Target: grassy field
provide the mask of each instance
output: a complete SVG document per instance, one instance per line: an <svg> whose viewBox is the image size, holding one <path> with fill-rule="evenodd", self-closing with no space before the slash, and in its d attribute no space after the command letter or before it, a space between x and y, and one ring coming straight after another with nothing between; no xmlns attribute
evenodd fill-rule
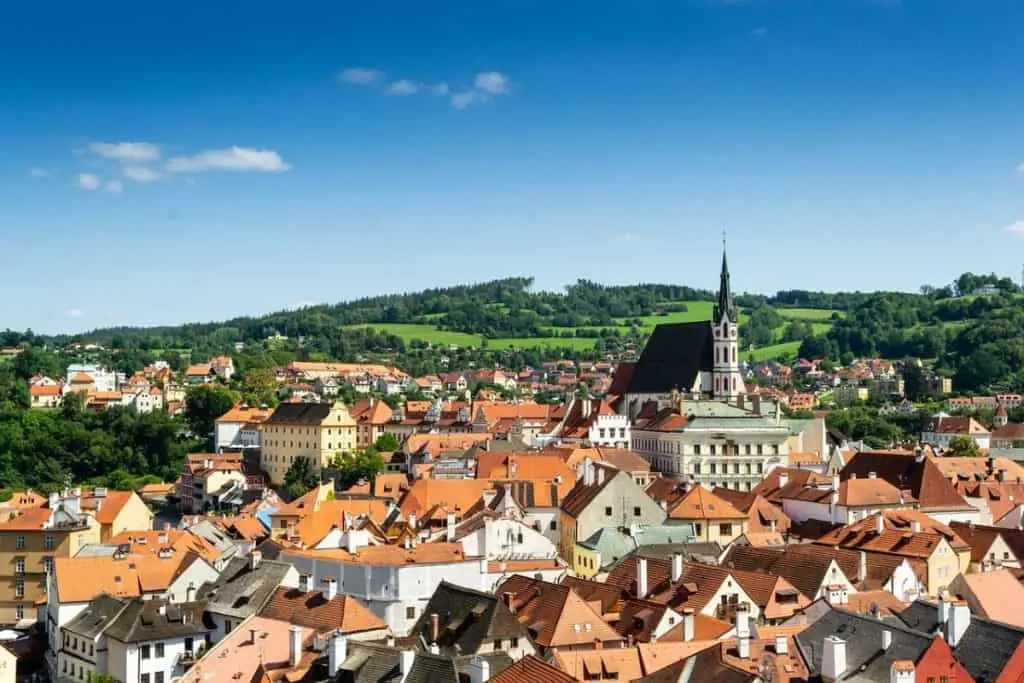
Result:
<svg viewBox="0 0 1024 683"><path fill-rule="evenodd" d="M561 348L570 348L576 350L585 350L593 348L597 340L593 338L563 338L553 337L551 338L515 338L493 339L488 340L488 348L496 349L519 348L529 349L538 347Z"/></svg>
<svg viewBox="0 0 1024 683"><path fill-rule="evenodd" d="M829 309L791 308L777 308L776 310L782 317L790 319L816 320L825 321L830 320L834 311Z"/></svg>
<svg viewBox="0 0 1024 683"><path fill-rule="evenodd" d="M794 356L798 353L801 343L798 341L794 342L788 342L772 345L749 351L744 351L740 352L741 358L745 360L752 357L755 362L786 356Z"/></svg>
<svg viewBox="0 0 1024 683"><path fill-rule="evenodd" d="M413 339L419 339L429 343L446 345L453 344L464 347L479 346L482 342L482 336L463 333L440 330L433 326L429 325L388 323L374 323L376 324L358 325L351 327L368 327L401 337L407 343Z"/></svg>

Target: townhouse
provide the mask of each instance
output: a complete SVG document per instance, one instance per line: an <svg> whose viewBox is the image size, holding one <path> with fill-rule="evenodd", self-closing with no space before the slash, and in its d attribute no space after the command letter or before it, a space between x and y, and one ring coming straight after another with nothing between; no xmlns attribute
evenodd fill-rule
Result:
<svg viewBox="0 0 1024 683"><path fill-rule="evenodd" d="M676 480L662 478L654 481L647 487L646 493L661 504L667 513L667 524L686 524L692 527L696 542L718 543L724 547L747 532L747 515L733 507L729 502L702 486Z"/></svg>
<svg viewBox="0 0 1024 683"><path fill-rule="evenodd" d="M357 448L357 424L343 403L282 403L263 424L261 449L262 465L274 485L282 484L287 471L298 458L305 458L314 472L328 466L337 454L354 452Z"/></svg>
<svg viewBox="0 0 1024 683"><path fill-rule="evenodd" d="M260 425L269 418L271 411L264 407L252 407L246 404L237 404L226 413L215 420L214 427L214 450L218 453L225 449L238 449L257 448L261 447Z"/></svg>

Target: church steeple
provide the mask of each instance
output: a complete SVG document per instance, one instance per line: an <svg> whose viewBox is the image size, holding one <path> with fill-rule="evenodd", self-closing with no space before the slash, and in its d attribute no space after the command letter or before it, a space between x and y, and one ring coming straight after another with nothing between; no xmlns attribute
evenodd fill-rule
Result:
<svg viewBox="0 0 1024 683"><path fill-rule="evenodd" d="M720 278L720 284L717 303L714 309L714 322L721 323L725 316L731 323L737 323L738 319L731 294L730 278L727 261L726 252L725 237L723 232L723 247L722 262Z"/></svg>

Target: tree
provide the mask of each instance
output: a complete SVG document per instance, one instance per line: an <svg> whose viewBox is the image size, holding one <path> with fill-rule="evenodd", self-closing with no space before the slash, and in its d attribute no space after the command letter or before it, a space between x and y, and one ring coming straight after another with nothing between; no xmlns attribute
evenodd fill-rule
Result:
<svg viewBox="0 0 1024 683"><path fill-rule="evenodd" d="M374 445L354 454L336 454L332 464L335 469L335 483L340 489L345 489L363 479L370 480L376 476L385 469L386 463Z"/></svg>
<svg viewBox="0 0 1024 683"><path fill-rule="evenodd" d="M952 457L976 457L980 456L980 449L977 443L967 435L958 435L951 439L945 455Z"/></svg>
<svg viewBox="0 0 1024 683"><path fill-rule="evenodd" d="M265 405L272 406L277 403L277 384L273 372L268 368L254 368L245 372L242 382L242 400L250 405L257 406Z"/></svg>
<svg viewBox="0 0 1024 683"><path fill-rule="evenodd" d="M393 452L398 450L400 446L398 438L393 433L385 433L378 438L374 444L374 448L379 452Z"/></svg>
<svg viewBox="0 0 1024 683"><path fill-rule="evenodd" d="M186 421L191 431L195 436L212 441L215 420L227 412L235 405L237 398L235 393L224 387L217 385L202 385L189 389L186 395Z"/></svg>
<svg viewBox="0 0 1024 683"><path fill-rule="evenodd" d="M319 479L314 471L313 472L308 459L304 457L299 457L294 461L285 474L285 485L289 498L293 500L301 496L319 484Z"/></svg>

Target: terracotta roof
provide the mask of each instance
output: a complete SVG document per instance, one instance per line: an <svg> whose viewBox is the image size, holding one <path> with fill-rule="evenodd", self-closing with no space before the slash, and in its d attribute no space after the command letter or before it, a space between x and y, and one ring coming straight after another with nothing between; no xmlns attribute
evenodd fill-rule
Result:
<svg viewBox="0 0 1024 683"><path fill-rule="evenodd" d="M407 437L402 450L408 453L430 452L434 455L444 451L465 451L475 444L492 440L492 435L485 433L417 433Z"/></svg>
<svg viewBox="0 0 1024 683"><path fill-rule="evenodd" d="M170 557L160 557L155 554L131 554L120 559L111 556L91 557L54 558L54 574L57 587L58 600L62 603L87 602L100 593L106 593L122 597L138 597L146 593L165 591L173 581L179 575L199 557L196 553L173 553Z"/></svg>
<svg viewBox="0 0 1024 683"><path fill-rule="evenodd" d="M365 515L378 524L382 523L388 513L387 500L372 498L358 498L352 499L340 498L321 502L316 510L307 514L294 524L292 538L308 548L320 543L334 528L343 528L346 514L352 516Z"/></svg>
<svg viewBox="0 0 1024 683"><path fill-rule="evenodd" d="M908 489L917 500L922 511L950 511L957 510L970 511L974 510L954 488L931 458L904 451L862 451L853 456L840 473L842 479L850 479L854 474L859 479L867 478L871 472L877 473L877 477L885 480L899 489Z"/></svg>
<svg viewBox="0 0 1024 683"><path fill-rule="evenodd" d="M840 483L838 504L848 507L875 507L881 505L894 505L911 504L917 502L908 491L901 491L882 479L858 479L845 480ZM816 487L809 487L780 494L778 498L782 499L825 504L829 504L833 490Z"/></svg>
<svg viewBox="0 0 1024 683"><path fill-rule="evenodd" d="M383 400L371 399L362 399L354 402L349 408L349 414L361 424L384 425L391 421L393 413L392 409Z"/></svg>
<svg viewBox="0 0 1024 683"><path fill-rule="evenodd" d="M916 510L900 509L882 511L853 524L838 529L818 539L817 543L851 549L890 553L902 556L926 558L931 556L942 540L946 540L955 552L969 551L970 547L949 527ZM876 518L881 514L884 520L884 528L881 534L876 532ZM915 522L920 524L921 531L914 532L911 525Z"/></svg>
<svg viewBox="0 0 1024 683"><path fill-rule="evenodd" d="M384 472L376 475L373 479L354 484L345 493L372 495L383 498L389 498L396 501L400 499L410 487L408 476L404 473L398 472ZM390 454L382 454L386 461Z"/></svg>
<svg viewBox="0 0 1024 683"><path fill-rule="evenodd" d="M943 434L966 435L988 435L990 432L972 417L950 416L945 416L930 421L922 428L922 432Z"/></svg>
<svg viewBox="0 0 1024 683"><path fill-rule="evenodd" d="M465 554L461 543L450 543L432 542L419 544L409 549L394 545L373 545L359 548L355 554L350 553L345 549L303 549L287 546L282 547L282 560L287 555L294 555L308 558L340 561L345 563L378 566L404 566L411 563L424 564L445 564L472 561L479 559Z"/></svg>
<svg viewBox="0 0 1024 683"><path fill-rule="evenodd" d="M29 391L32 396L57 396L61 395L63 388L61 385L33 385L29 387Z"/></svg>
<svg viewBox="0 0 1024 683"><path fill-rule="evenodd" d="M93 383L94 379L89 375L83 372L78 372L69 379L72 384L86 384Z"/></svg>
<svg viewBox="0 0 1024 683"><path fill-rule="evenodd" d="M782 497L791 494L808 486L827 485L831 482L830 478L812 470L787 467L779 467L770 471L763 481L753 488L752 492L762 496L771 502L781 501ZM783 477L786 481L786 485L782 486Z"/></svg>
<svg viewBox="0 0 1024 683"><path fill-rule="evenodd" d="M787 454L787 464L791 467L796 467L814 465L822 465L822 459L819 453L813 452L791 452Z"/></svg>
<svg viewBox="0 0 1024 683"><path fill-rule="evenodd" d="M400 506L401 511L406 517L410 512L419 515L436 506L440 505L453 512L460 511L464 514L479 501L484 491L494 487L494 482L478 479L426 479L420 478L413 481Z"/></svg>
<svg viewBox="0 0 1024 683"><path fill-rule="evenodd" d="M575 479L575 472L560 455L536 454L509 452L481 451L477 457L477 479L553 479L557 477L570 480Z"/></svg>
<svg viewBox="0 0 1024 683"><path fill-rule="evenodd" d="M259 615L265 618L274 619L313 629L319 632L332 631L339 629L346 634L387 629L387 624L353 597L349 595L339 594L329 601L321 592L306 593L293 588L279 587Z"/></svg>
<svg viewBox="0 0 1024 683"><path fill-rule="evenodd" d="M1004 530L998 527L952 522L950 528L971 547L971 559L975 562L983 562L988 556L989 551L998 538L1002 538Z"/></svg>
<svg viewBox="0 0 1024 683"><path fill-rule="evenodd" d="M1016 482L1024 480L1024 467L1009 458L1003 457L992 458L986 457L934 457L931 462L948 478L952 478L955 485L961 480L976 481L999 481L1000 476L1007 482Z"/></svg>
<svg viewBox="0 0 1024 683"><path fill-rule="evenodd" d="M264 409L257 407L244 407L240 404L236 404L226 413L215 420L219 423L260 423L266 420L271 415L272 411L268 409Z"/></svg>
<svg viewBox="0 0 1024 683"><path fill-rule="evenodd" d="M675 520L693 520L746 519L746 515L738 510L725 500L698 484L691 487L689 491L683 491L679 497L668 500L668 517Z"/></svg>
<svg viewBox="0 0 1024 683"><path fill-rule="evenodd" d="M623 639L582 598L566 585L554 584L517 575L509 578L496 589L497 594L512 593L515 617L527 627L537 644L547 648L591 645L596 642L620 644Z"/></svg>
<svg viewBox="0 0 1024 683"><path fill-rule="evenodd" d="M699 613L694 613L694 626L693 641L716 641L735 627L733 623L721 620ZM680 621L658 639L657 643L685 642L684 622Z"/></svg>
<svg viewBox="0 0 1024 683"><path fill-rule="evenodd" d="M488 680L492 683L578 683L576 678L532 655L528 655Z"/></svg>
<svg viewBox="0 0 1024 683"><path fill-rule="evenodd" d="M862 614L871 614L877 609L881 617L898 615L910 604L899 601L889 590L868 590L849 594L847 603L843 605L844 609Z"/></svg>
<svg viewBox="0 0 1024 683"><path fill-rule="evenodd" d="M194 553L211 562L219 558L221 554L209 541L186 530L151 530L125 531L111 537L107 543L127 546L129 553L141 555L155 555L162 549L170 548L177 554Z"/></svg>
<svg viewBox="0 0 1024 683"><path fill-rule="evenodd" d="M80 500L81 510L86 511L92 511L97 521L101 524L106 525L113 524L124 508L137 494L132 491L107 490L105 494L97 496L96 490L82 492Z"/></svg>
<svg viewBox="0 0 1024 683"><path fill-rule="evenodd" d="M206 651L201 663L186 671L179 680L185 683L276 683L280 681L287 683L301 680L309 670L315 660L324 656L312 647L316 635L312 629L300 627L303 647L297 667L290 664L290 630L294 627L286 622L256 616L247 620ZM252 638L252 631L256 632L256 643Z"/></svg>
<svg viewBox="0 0 1024 683"><path fill-rule="evenodd" d="M213 368L210 363L199 363L191 365L186 369L185 374L186 377L193 376L208 376L214 374Z"/></svg>
<svg viewBox="0 0 1024 683"><path fill-rule="evenodd" d="M1003 569L994 571L976 572L959 575L950 586L950 591L967 600L972 610L989 619L1024 628L1024 587L1010 571Z"/></svg>
<svg viewBox="0 0 1024 683"><path fill-rule="evenodd" d="M596 472L594 484L587 484L583 477L577 480L562 502L561 510L574 518L579 516L601 492L606 487L611 483L618 471L614 469L610 469L598 463L593 463Z"/></svg>

